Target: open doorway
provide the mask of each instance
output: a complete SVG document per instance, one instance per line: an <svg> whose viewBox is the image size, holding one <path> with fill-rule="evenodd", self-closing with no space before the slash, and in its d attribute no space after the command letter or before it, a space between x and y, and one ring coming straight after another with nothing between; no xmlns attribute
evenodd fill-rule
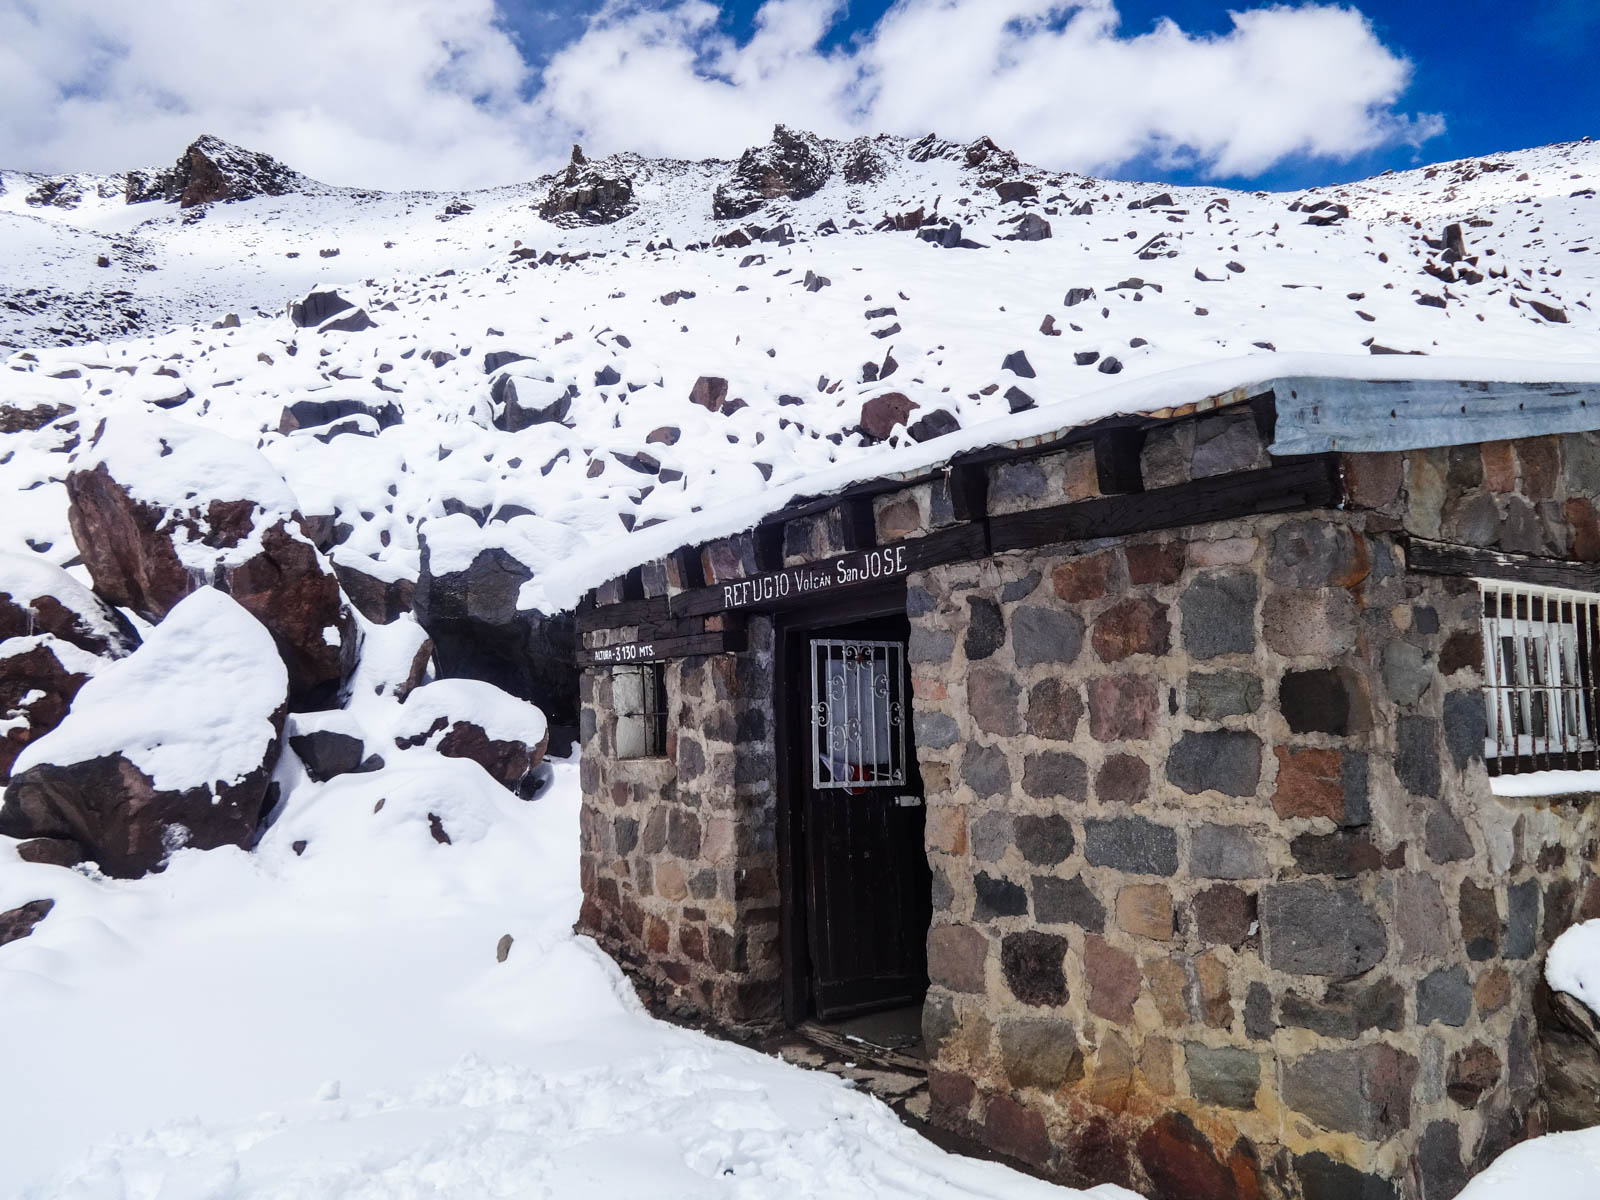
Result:
<svg viewBox="0 0 1600 1200"><path fill-rule="evenodd" d="M924 846L925 807L914 739L907 644L910 630L900 602L888 611L862 616L863 609L811 613L786 623L780 645L780 844L786 1020L794 1027L896 1058L921 1057L920 1014L927 987L926 936L931 917L931 877Z"/></svg>

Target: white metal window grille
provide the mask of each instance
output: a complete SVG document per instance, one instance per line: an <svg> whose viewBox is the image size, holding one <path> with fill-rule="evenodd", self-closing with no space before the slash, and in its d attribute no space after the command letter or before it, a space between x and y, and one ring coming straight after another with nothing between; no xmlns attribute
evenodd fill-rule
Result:
<svg viewBox="0 0 1600 1200"><path fill-rule="evenodd" d="M813 640L811 646L813 786L818 789L841 789L853 792L875 787L902 787L906 784L905 693L905 647L903 642L851 640Z"/></svg>
<svg viewBox="0 0 1600 1200"><path fill-rule="evenodd" d="M664 665L658 662L615 667L612 672L613 706L617 715L616 754L621 759L659 757L666 753L667 702Z"/></svg>
<svg viewBox="0 0 1600 1200"><path fill-rule="evenodd" d="M1600 646L1600 595L1492 580L1478 580L1483 599L1482 626L1485 652L1486 760L1491 774L1563 769L1584 770L1600 768L1595 718L1600 711L1596 659Z"/></svg>

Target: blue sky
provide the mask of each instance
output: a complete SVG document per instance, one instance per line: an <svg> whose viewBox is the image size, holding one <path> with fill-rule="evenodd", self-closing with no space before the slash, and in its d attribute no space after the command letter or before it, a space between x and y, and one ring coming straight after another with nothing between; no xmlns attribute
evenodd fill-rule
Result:
<svg viewBox="0 0 1600 1200"><path fill-rule="evenodd" d="M767 139L780 121L840 139L880 132L968 140L986 133L1037 166L1117 177L1291 190L1439 161L1600 134L1600 0L1367 0L1228 5L1202 0L499 0L284 0L252 5L169 0L0 0L0 112L24 118L0 123L0 167L38 171L117 170L169 162L201 132L267 152L328 183L392 188L485 186L527 180L563 163L574 140L591 152L727 159Z"/></svg>
<svg viewBox="0 0 1600 1200"><path fill-rule="evenodd" d="M1244 187L1294 188L1364 177L1388 169L1600 135L1600 0L1401 0L1385 3L1366 0L1350 5L1369 19L1385 47L1410 61L1414 75L1400 102L1407 111L1440 114L1445 130L1419 146L1389 145L1340 160L1290 158L1262 171L1238 176L1179 170L1138 157L1106 172L1119 177L1192 181L1204 178ZM563 46L580 36L602 4L595 0L550 4L534 0L496 0L503 19L531 64L538 68ZM1224 35L1233 26L1229 11L1267 7L1244 0L1230 5L1203 0L1117 0L1123 36L1147 32L1160 18L1169 18L1191 35ZM830 29L822 48L836 49L869 32L892 6L892 0L850 0L844 17ZM720 0L721 27L736 40L749 40L762 0Z"/></svg>

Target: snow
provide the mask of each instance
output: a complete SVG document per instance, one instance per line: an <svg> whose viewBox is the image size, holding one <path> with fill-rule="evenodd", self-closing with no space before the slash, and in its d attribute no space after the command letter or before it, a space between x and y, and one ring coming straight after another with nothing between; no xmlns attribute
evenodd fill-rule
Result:
<svg viewBox="0 0 1600 1200"><path fill-rule="evenodd" d="M398 719L397 734L406 737L424 734L438 722L468 721L482 729L490 741L521 742L532 748L545 738L547 729L545 716L537 706L509 695L492 685L475 679L439 679L415 689L405 701Z"/></svg>
<svg viewBox="0 0 1600 1200"><path fill-rule="evenodd" d="M1555 796L1600 793L1600 771L1549 770L1536 772L1495 776L1490 779L1492 793L1497 796L1512 797Z"/></svg>
<svg viewBox="0 0 1600 1200"><path fill-rule="evenodd" d="M0 954L0 990L7 998L0 1048L10 1083L0 1104L8 1151L0 1160L0 1192L31 1198L160 1196L164 1200L337 1200L405 1196L468 1200L490 1195L580 1198L617 1195L754 1200L854 1196L1029 1200L1074 1195L991 1164L948 1155L917 1137L884 1106L838 1079L650 1019L615 966L589 940L575 936L579 792L576 761L555 763L553 784L533 803L518 802L473 764L420 749L398 753L383 772L298 785L256 852L179 850L162 875L124 883L23 863L0 841L0 909L49 894L58 906L33 934ZM453 844L434 842L427 814L439 814ZM1105 1186L1081 1195L1126 1200L1132 1193ZM496 963L496 942L513 935L508 961Z"/></svg>
<svg viewBox="0 0 1600 1200"><path fill-rule="evenodd" d="M1546 979L1553 989L1569 994L1583 1003L1600 1019L1600 919L1594 919L1572 926L1559 935L1548 953L1545 970Z"/></svg>
<svg viewBox="0 0 1600 1200"><path fill-rule="evenodd" d="M1600 1190L1600 1128L1545 1135L1513 1147L1469 1183L1458 1195L1458 1200L1591 1200Z"/></svg>
<svg viewBox="0 0 1600 1200"><path fill-rule="evenodd" d="M92 676L108 665L106 660L52 634L44 633L0 640L0 660L24 655L39 647L46 647L61 665L70 673ZM25 707L32 702L28 696L38 697L39 693L31 692L21 698L20 705Z"/></svg>
<svg viewBox="0 0 1600 1200"><path fill-rule="evenodd" d="M63 724L24 748L13 767L13 775L40 764L69 765L121 752L161 790L179 791L238 781L260 767L277 732L270 718L285 703L288 675L265 628L230 597L204 586L181 600L132 655L104 666L80 690Z"/></svg>

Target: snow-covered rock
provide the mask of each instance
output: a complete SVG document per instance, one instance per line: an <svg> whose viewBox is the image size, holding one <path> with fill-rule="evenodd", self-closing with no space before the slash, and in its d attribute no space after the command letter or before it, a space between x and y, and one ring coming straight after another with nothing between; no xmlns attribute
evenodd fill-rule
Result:
<svg viewBox="0 0 1600 1200"><path fill-rule="evenodd" d="M39 555L0 553L0 640L48 633L93 655L116 658L127 654L140 643L138 635L126 618L66 572Z"/></svg>
<svg viewBox="0 0 1600 1200"><path fill-rule="evenodd" d="M28 637L13 637L0 641L0 785L6 783L15 760L26 746L56 728L66 716L78 691L107 661L51 634L46 633Z"/></svg>
<svg viewBox="0 0 1600 1200"><path fill-rule="evenodd" d="M312 182L267 154L250 151L211 135L203 135L188 146L173 167L158 172L130 171L126 177L125 200L130 204L159 200L176 203L182 208L228 200L242 200L257 196L277 196L304 188Z"/></svg>
<svg viewBox="0 0 1600 1200"><path fill-rule="evenodd" d="M288 676L266 629L240 605L214 588L202 587L178 603L136 652L105 667L81 688L66 719L49 734L30 743L19 756L0 811L0 833L19 838L58 838L73 841L110 876L135 877L159 868L175 849L251 844L269 805L269 788L287 709Z"/></svg>
<svg viewBox="0 0 1600 1200"><path fill-rule="evenodd" d="M577 728L576 631L570 615L549 616L519 604L523 587L540 572L568 558L578 549L572 531L537 516L521 516L481 528L466 514L458 514L429 521L422 535L421 569L414 597L416 618L431 638L442 674L479 679L540 706L556 726Z"/></svg>
<svg viewBox="0 0 1600 1200"><path fill-rule="evenodd" d="M749 149L739 159L732 177L717 186L713 198L713 215L718 219L738 218L753 212L775 199L801 200L818 192L833 174L833 164L827 146L815 135L779 124L774 129L772 140L766 145Z"/></svg>
<svg viewBox="0 0 1600 1200"><path fill-rule="evenodd" d="M395 729L395 744L402 749L424 745L447 757L470 759L484 768L493 778L518 794L528 794L534 770L542 763L548 742L548 727L544 714L534 705L511 696L492 685L473 679L442 679L419 687L404 701Z"/></svg>
<svg viewBox="0 0 1600 1200"><path fill-rule="evenodd" d="M71 530L99 593L152 621L159 621L199 585L211 584L227 592L270 630L287 666L297 704L312 707L334 695L349 666L350 621L336 578L301 527L297 501L267 459L239 441L161 417L118 414L105 419L90 450L67 479Z"/></svg>
<svg viewBox="0 0 1600 1200"><path fill-rule="evenodd" d="M633 179L617 169L608 170L601 164L593 163L584 156L580 146L574 144L569 165L553 182L539 208L539 216L558 225L600 225L613 223L630 214L635 209Z"/></svg>

